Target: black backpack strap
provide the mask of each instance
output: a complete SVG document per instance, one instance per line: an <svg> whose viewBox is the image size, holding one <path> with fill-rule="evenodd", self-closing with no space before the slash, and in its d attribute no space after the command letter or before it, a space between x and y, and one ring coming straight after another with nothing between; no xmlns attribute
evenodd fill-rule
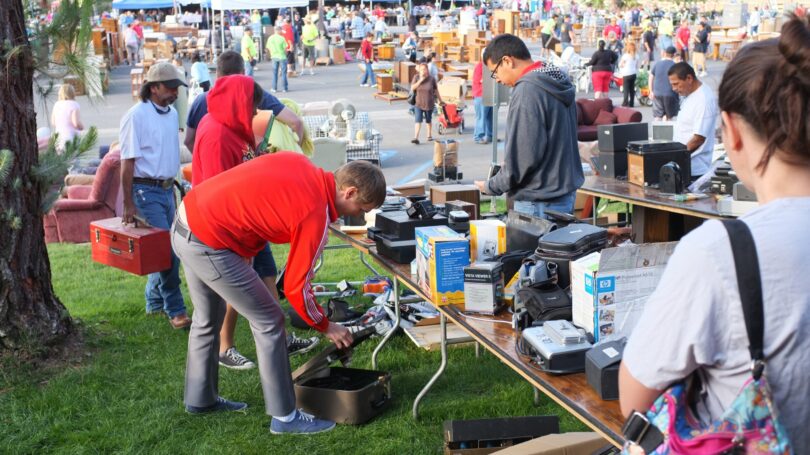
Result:
<svg viewBox="0 0 810 455"><path fill-rule="evenodd" d="M749 351L753 361L752 370L755 380L758 380L762 373L764 366L763 340L764 334L764 316L762 290L762 284L756 247L751 232L745 223L740 220L730 220L722 222L728 232L735 264L736 273L746 329L749 341Z"/></svg>

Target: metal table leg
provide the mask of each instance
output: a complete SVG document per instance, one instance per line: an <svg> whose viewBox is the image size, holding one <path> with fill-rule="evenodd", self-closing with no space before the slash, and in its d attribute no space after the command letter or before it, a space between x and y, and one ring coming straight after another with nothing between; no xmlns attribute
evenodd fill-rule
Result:
<svg viewBox="0 0 810 455"><path fill-rule="evenodd" d="M366 257L364 252L363 251L359 251L360 260L363 265L372 272L375 276L380 276L381 274L364 258Z"/></svg>
<svg viewBox="0 0 810 455"><path fill-rule="evenodd" d="M539 406L540 404L540 391L537 387L533 387L534 395L534 406Z"/></svg>
<svg viewBox="0 0 810 455"><path fill-rule="evenodd" d="M395 319L392 329L388 332L375 349L372 354L372 369L377 370L377 358L378 354L382 348L384 346L400 327L401 317L400 306L399 283L398 279L395 277L393 281L393 288L392 292L394 293Z"/></svg>
<svg viewBox="0 0 810 455"><path fill-rule="evenodd" d="M595 225L597 224L597 200L596 196L591 196L592 200L592 224Z"/></svg>
<svg viewBox="0 0 810 455"><path fill-rule="evenodd" d="M480 343L476 342L475 343L475 356L476 358L480 358Z"/></svg>
<svg viewBox="0 0 810 455"><path fill-rule="evenodd" d="M421 400L426 395L433 385L443 373L447 364L447 353L446 318L443 312L440 316L441 344L441 362L439 368L429 381L420 392L417 396L414 402L412 411L414 419L418 419L418 407Z"/></svg>

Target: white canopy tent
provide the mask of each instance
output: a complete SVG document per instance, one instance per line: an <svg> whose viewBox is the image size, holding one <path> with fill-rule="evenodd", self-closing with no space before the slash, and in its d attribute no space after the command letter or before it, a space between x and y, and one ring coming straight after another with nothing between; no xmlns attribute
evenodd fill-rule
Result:
<svg viewBox="0 0 810 455"><path fill-rule="evenodd" d="M266 9L275 9L291 7L307 7L309 4L309 0L210 0L212 10L220 10L221 49L224 49L225 38L224 37L224 10L243 10Z"/></svg>

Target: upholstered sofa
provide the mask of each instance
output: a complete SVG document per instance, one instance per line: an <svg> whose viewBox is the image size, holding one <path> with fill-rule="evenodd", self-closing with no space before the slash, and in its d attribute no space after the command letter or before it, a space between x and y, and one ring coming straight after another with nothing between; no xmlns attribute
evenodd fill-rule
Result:
<svg viewBox="0 0 810 455"><path fill-rule="evenodd" d="M610 98L595 99L597 100L585 99L576 99L577 119L577 131L578 141L583 142L593 141L597 140L597 130L599 125L619 123L630 123L641 122L642 118L641 112L634 109L618 106L614 107Z"/></svg>

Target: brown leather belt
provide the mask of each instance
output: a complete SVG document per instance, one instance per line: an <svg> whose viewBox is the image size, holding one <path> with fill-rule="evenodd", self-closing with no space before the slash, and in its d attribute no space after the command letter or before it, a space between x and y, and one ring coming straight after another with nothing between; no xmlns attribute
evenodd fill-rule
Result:
<svg viewBox="0 0 810 455"><path fill-rule="evenodd" d="M173 178L166 179L164 180L148 178L138 177L133 177L133 183L145 185L154 186L160 187L164 189L169 189L173 186L174 182Z"/></svg>

